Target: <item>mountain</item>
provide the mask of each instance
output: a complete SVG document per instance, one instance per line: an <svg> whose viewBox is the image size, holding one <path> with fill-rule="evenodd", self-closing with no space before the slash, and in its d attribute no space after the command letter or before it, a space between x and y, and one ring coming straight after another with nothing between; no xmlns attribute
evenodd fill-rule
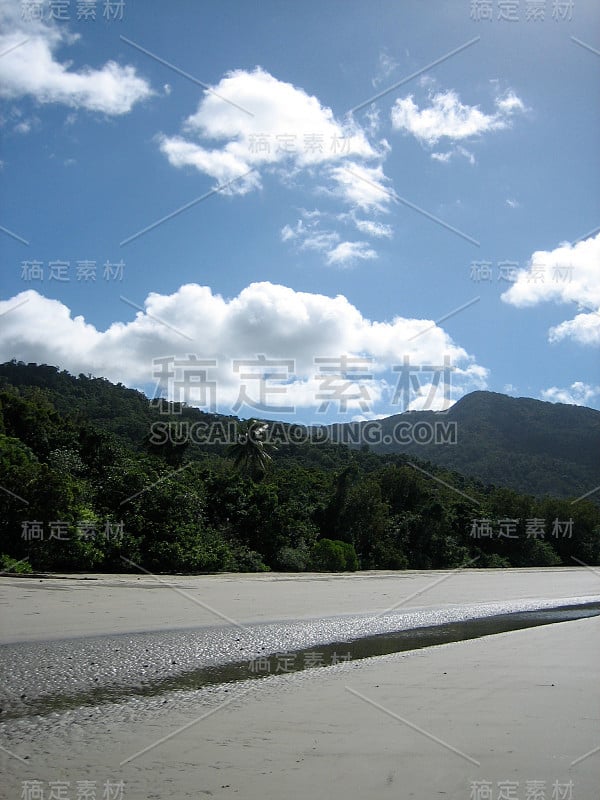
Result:
<svg viewBox="0 0 600 800"><path fill-rule="evenodd" d="M578 497L600 485L600 412L586 407L545 402L528 398L515 398L492 392L476 391L463 397L446 412L408 412L381 420L333 426L339 438L360 443L372 440L371 450L380 453L406 453L478 479L482 482L510 488L537 496L548 494L561 497ZM428 441L435 437L437 427L442 442ZM419 430L424 440L423 444L418 443ZM410 443L403 444L402 439L411 439Z"/></svg>
<svg viewBox="0 0 600 800"><path fill-rule="evenodd" d="M577 498L600 485L600 412L586 407L545 402L527 398L513 398L498 393L479 391L464 396L446 412L408 412L379 420L333 425L327 431L331 439L380 454L402 453L490 484L539 497L546 495ZM139 444L147 433L151 423L160 417L142 393L104 379L81 375L77 378L52 366L9 362L0 365L0 383L39 388L51 393L54 406L62 413L78 414L134 445ZM188 406L177 418L188 422L222 420L230 423L233 418L209 414ZM447 437L446 442L429 441L436 431ZM325 455L313 447L311 458L321 460ZM592 502L600 503L600 491L590 496ZM423 435L424 443L414 441L420 431ZM287 430L290 426L279 422L278 430ZM223 448L212 445L213 452L223 452ZM327 447L327 458L333 452Z"/></svg>
<svg viewBox="0 0 600 800"><path fill-rule="evenodd" d="M307 570L455 568L475 561L479 567L521 567L600 563L600 505L597 494L598 411L480 393L467 396L445 414L426 412L343 426L310 428L273 421L256 425L261 437L253 440L240 420L146 398L144 394L96 377L71 375L52 366L11 362L0 367L0 569L117 571L132 565L159 572ZM399 433L424 441L437 426L445 435L445 444L402 443ZM207 431L227 434L208 443L193 431ZM352 440L353 448L334 443L335 438ZM156 441L157 429L170 435ZM587 493L590 501L572 502ZM556 489L571 496L559 500Z"/></svg>

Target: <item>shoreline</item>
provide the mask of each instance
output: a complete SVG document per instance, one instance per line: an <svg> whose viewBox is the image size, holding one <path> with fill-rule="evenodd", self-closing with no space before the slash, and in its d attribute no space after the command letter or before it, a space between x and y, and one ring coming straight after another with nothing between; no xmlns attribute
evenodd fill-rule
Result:
<svg viewBox="0 0 600 800"><path fill-rule="evenodd" d="M515 630L600 615L600 594L592 598L563 598L550 601L518 601L446 606L442 608L413 609L384 615L345 616L247 625L243 627L219 626L177 630L116 634L0 645L0 721L6 722L46 715L59 708L63 711L127 701L132 697L152 698L178 692L281 674L286 674L345 661L353 661L414 650L454 641L459 642Z"/></svg>
<svg viewBox="0 0 600 800"><path fill-rule="evenodd" d="M422 800L446 796L455 800L472 800L473 785L489 784L495 799L502 785L512 785L513 797L524 800L527 785L545 786L545 798L551 798L555 782L568 800L597 800L599 782L598 700L600 694L595 667L600 657L600 618L594 617L438 646L256 681L250 686L223 686L211 693L189 692L146 713L103 714L98 708L83 719L50 718L33 739L25 731L2 742L24 762L0 752L7 798L18 800L25 780L38 780L47 787L54 781L99 781L109 780L123 783L123 800L212 797L262 800L343 797L349 800L401 797Z"/></svg>
<svg viewBox="0 0 600 800"><path fill-rule="evenodd" d="M533 599L554 600L575 597L594 597L600 594L600 570L583 567L480 569L348 573L228 573L205 576L177 576L116 574L91 576L86 574L48 579L0 576L0 602L8 612L3 613L0 625L0 644L47 641L110 634L184 630L227 625L244 625L352 615L379 614L391 609L408 610Z"/></svg>
<svg viewBox="0 0 600 800"><path fill-rule="evenodd" d="M502 633L246 681L172 691L150 697L130 695L118 701L10 720L1 725L0 766L5 777L0 796L15 800L23 797L24 781L36 781L48 798L53 784L69 784L65 797L75 800L78 782L96 783L96 798L102 797L106 780L123 787L118 800L210 798L255 800L320 798L430 800L473 800L473 786L486 784L496 799L502 785L512 786L514 799L525 800L527 785L545 786L545 800L552 798L554 783L561 785L565 800L597 800L600 769L600 687L596 673L600 657L600 616ZM194 627L211 654L220 639L210 640L211 628L235 621L264 623L276 616L287 621L338 615L376 614L391 608L417 616L422 610L439 619L458 605L555 603L562 598L599 597L600 571L576 567L568 568L380 573L172 577L161 583L148 576L99 576L99 581L0 579L0 599L4 605L3 638L20 637L22 642L2 648L30 650L31 657L18 672L25 693L38 679L28 663L51 664L66 686L76 688L73 680L59 669L52 653L61 647L77 676L90 688L100 667L110 673L111 661L81 657L86 637L127 634L137 625L148 630L147 640L163 630L185 640L185 628ZM155 637L158 655L170 658L163 635ZM137 669L133 649L123 651L123 665ZM190 653L198 658L198 647L190 640Z"/></svg>

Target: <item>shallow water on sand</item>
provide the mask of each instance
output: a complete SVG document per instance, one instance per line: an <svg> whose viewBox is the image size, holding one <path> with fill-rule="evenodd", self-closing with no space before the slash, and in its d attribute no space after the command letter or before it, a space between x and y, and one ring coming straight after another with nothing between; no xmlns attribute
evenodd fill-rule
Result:
<svg viewBox="0 0 600 800"><path fill-rule="evenodd" d="M300 621L218 627L92 637L45 642L11 644L0 647L0 721L7 722L105 706L133 699L142 704L176 692L197 691L233 682L276 675L473 638L523 628L600 615L600 597L581 597L558 600L532 599L516 601L385 612L378 615L334 617Z"/></svg>

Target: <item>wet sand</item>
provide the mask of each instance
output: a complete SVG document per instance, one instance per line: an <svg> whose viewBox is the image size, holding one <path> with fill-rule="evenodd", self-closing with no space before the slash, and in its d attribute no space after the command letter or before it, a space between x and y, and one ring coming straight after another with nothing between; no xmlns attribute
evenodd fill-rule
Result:
<svg viewBox="0 0 600 800"><path fill-rule="evenodd" d="M64 796L77 800L78 782L91 781L101 799L105 782L124 783L121 799L214 797L267 798L400 798L472 800L474 786L489 787L495 800L503 786L512 788L512 797L524 800L536 780L548 799L599 800L600 792L600 628L600 619L596 617L339 665L153 698L151 702L122 703L29 719L2 731L0 757L4 779L0 797L21 798L25 780L37 780L48 797L53 782L70 781ZM238 620L298 618L326 613L366 613L382 610L404 599L406 608L488 602L522 597L561 598L599 594L600 571L555 569L479 572L300 577L253 576L177 579L172 583L211 604L223 597L227 614L238 604ZM142 620L130 579L107 577L92 585L69 581L62 590L6 578L1 581L3 601L15 611L34 610L21 627L10 622L6 635L29 640L61 636L60 616L67 616L62 635L116 630L104 615L111 613L117 626L168 627L167 604L178 612L179 625L190 624L188 602L206 625L215 623L215 616L168 588L143 591L146 612ZM91 587L95 601L94 614L81 599ZM65 615L65 596L78 604ZM121 606L123 596L130 597L130 606Z"/></svg>
<svg viewBox="0 0 600 800"><path fill-rule="evenodd" d="M342 615L377 613L396 607L401 609L444 607L453 604L480 603L529 598L556 599L600 594L600 569L568 568L489 570L366 572L351 574L231 574L193 577L114 575L52 579L0 577L0 642L32 641L101 634L180 629L199 626L301 619Z"/></svg>
<svg viewBox="0 0 600 800"><path fill-rule="evenodd" d="M170 704L138 718L90 713L85 721L56 721L47 728L38 726L20 741L11 740L9 746L16 755L28 756L25 763L0 753L4 778L3 797L20 799L24 780L38 780L49 791L50 782L69 781L74 795L77 781L97 782L99 798L103 781L124 782L123 798L164 798L237 797L253 800L283 798L400 798L472 800L473 781L488 782L496 799L502 782L513 781L513 796L523 800L528 785L539 780L551 799L554 783L571 788L553 796L579 800L596 800L600 790L600 750L582 758L600 745L598 665L600 661L600 620L595 618L495 636L264 680L186 699L186 703Z"/></svg>

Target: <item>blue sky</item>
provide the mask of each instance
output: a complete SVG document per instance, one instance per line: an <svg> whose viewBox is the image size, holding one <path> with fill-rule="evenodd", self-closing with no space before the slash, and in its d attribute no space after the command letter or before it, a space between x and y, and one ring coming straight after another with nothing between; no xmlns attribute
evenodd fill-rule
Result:
<svg viewBox="0 0 600 800"><path fill-rule="evenodd" d="M474 3L470 0L381 2L161 2L89 3L97 18L77 19L80 3L0 1L4 32L0 39L2 148L0 358L51 363L75 373L90 372L152 393L163 363L168 363L161 391L179 400L192 379L211 387L185 396L200 407L312 422L383 416L417 407L443 408L467 392L482 389L600 408L600 347L599 56L599 8L595 0Z"/></svg>

